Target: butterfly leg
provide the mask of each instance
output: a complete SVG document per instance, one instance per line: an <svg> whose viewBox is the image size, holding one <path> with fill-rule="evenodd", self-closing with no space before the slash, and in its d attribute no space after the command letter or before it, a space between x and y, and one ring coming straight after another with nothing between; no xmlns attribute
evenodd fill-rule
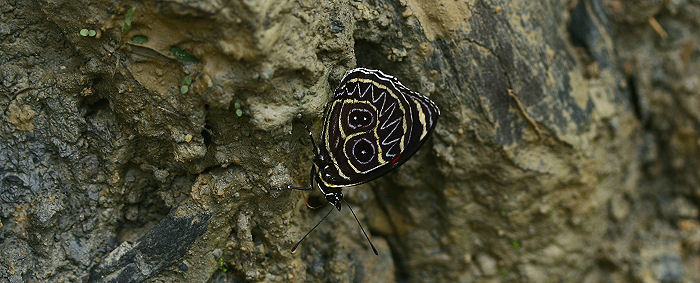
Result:
<svg viewBox="0 0 700 283"><path fill-rule="evenodd" d="M290 189L304 191L308 191L313 189L309 187L305 187L289 186L290 185L283 187L278 187L277 190Z"/></svg>
<svg viewBox="0 0 700 283"><path fill-rule="evenodd" d="M314 186L314 176L316 173L316 166L312 166L310 172L310 177L309 183L310 181L310 187L313 188ZM322 206L315 207L310 205L303 191L302 192L302 197L303 197L307 207L313 210L320 208Z"/></svg>
<svg viewBox="0 0 700 283"><path fill-rule="evenodd" d="M314 181L313 177L315 172L314 167L311 168L310 177L310 186L308 187L300 187L288 185L289 186L279 187L275 188L278 190L292 189L301 191L302 195L303 198L307 207L314 210L320 208L321 206L316 207L309 204L308 200L305 196L304 191L309 191L313 189Z"/></svg>
<svg viewBox="0 0 700 283"><path fill-rule="evenodd" d="M287 186L283 187L278 187L277 190L292 189L301 191L302 195L303 198L307 207L314 210L320 208L321 206L316 207L309 204L308 200L303 192L306 191L312 190L312 188L302 187L290 186Z"/></svg>
<svg viewBox="0 0 700 283"><path fill-rule="evenodd" d="M314 210L319 208L323 206L314 206L310 205L307 198L306 197L304 192L302 190L301 193L307 207L310 209Z"/></svg>

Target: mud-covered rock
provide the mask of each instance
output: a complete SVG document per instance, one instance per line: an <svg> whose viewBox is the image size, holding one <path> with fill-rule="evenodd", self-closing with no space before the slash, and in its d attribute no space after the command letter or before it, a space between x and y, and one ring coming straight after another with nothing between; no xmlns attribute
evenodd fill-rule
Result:
<svg viewBox="0 0 700 283"><path fill-rule="evenodd" d="M0 194L0 278L5 281L226 282L336 281L341 282L449 282L548 281L693 282L700 280L696 262L700 259L698 165L700 120L697 29L700 7L695 1L453 1L431 0L387 1L7 1L0 2ZM332 208L306 209L304 198L313 206L325 203L317 192L277 191L274 187L306 184L313 154L303 124L319 134L323 109L344 72L356 66L380 69L434 100L443 112L433 136L413 158L396 171L376 181L345 190L345 195L379 250L375 257L349 211L334 212L292 255L290 248Z"/></svg>

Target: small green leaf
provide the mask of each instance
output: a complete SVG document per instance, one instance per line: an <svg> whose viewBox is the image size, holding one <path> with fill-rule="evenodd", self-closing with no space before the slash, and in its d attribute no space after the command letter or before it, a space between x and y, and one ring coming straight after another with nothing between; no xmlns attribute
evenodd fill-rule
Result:
<svg viewBox="0 0 700 283"><path fill-rule="evenodd" d="M126 12L125 17L125 22L129 24L131 24L136 7L132 7Z"/></svg>
<svg viewBox="0 0 700 283"><path fill-rule="evenodd" d="M198 62L199 60L194 56L188 52L177 46L172 46L170 52L176 57L178 61L185 62Z"/></svg>
<svg viewBox="0 0 700 283"><path fill-rule="evenodd" d="M241 107L240 103L236 103L238 102L234 103L235 110L236 109L240 109Z"/></svg>
<svg viewBox="0 0 700 283"><path fill-rule="evenodd" d="M512 246L516 248L520 248L521 246L521 244L517 241L512 241Z"/></svg>
<svg viewBox="0 0 700 283"><path fill-rule="evenodd" d="M125 17L124 24L122 28L122 33L126 33L131 29L131 25L135 9L137 8L133 7L132 7L126 12Z"/></svg>
<svg viewBox="0 0 700 283"><path fill-rule="evenodd" d="M142 35L135 35L132 39L131 41L134 43L141 44L148 42L148 38L146 36Z"/></svg>
<svg viewBox="0 0 700 283"><path fill-rule="evenodd" d="M89 33L88 29L81 29L79 33L81 36L85 37L89 35Z"/></svg>
<svg viewBox="0 0 700 283"><path fill-rule="evenodd" d="M181 94L186 94L189 90L189 86L185 85L184 85L180 87L180 90Z"/></svg>
<svg viewBox="0 0 700 283"><path fill-rule="evenodd" d="M122 28L122 33L124 34L128 32L131 28L131 24L124 23L123 27Z"/></svg>
<svg viewBox="0 0 700 283"><path fill-rule="evenodd" d="M227 273L227 269L223 260L223 258L219 257L217 261L217 262L219 266L219 270L220 270L225 273L226 271Z"/></svg>
<svg viewBox="0 0 700 283"><path fill-rule="evenodd" d="M92 37L96 36L96 31L94 30L89 30L88 33L89 36Z"/></svg>
<svg viewBox="0 0 700 283"><path fill-rule="evenodd" d="M183 85L190 85L191 83L191 78L189 76L185 76L187 77L184 77L183 81Z"/></svg>
<svg viewBox="0 0 700 283"><path fill-rule="evenodd" d="M603 182L608 176L605 174L601 174L598 176L598 180L599 182Z"/></svg>
<svg viewBox="0 0 700 283"><path fill-rule="evenodd" d="M241 117L243 115L243 111L241 109L237 109L236 112L235 112L238 117Z"/></svg>

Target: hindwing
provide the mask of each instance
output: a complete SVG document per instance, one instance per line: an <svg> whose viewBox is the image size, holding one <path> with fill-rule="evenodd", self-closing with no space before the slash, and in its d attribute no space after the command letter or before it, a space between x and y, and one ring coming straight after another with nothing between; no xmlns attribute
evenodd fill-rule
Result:
<svg viewBox="0 0 700 283"><path fill-rule="evenodd" d="M333 100L327 104L324 115L324 125L319 144L321 154L328 163L324 168L319 168L319 176L325 185L331 187L342 187L355 185L367 182L377 178L407 161L427 139L433 130L440 114L438 107L428 98L407 88L394 77L377 70L356 68L345 74L334 94Z"/></svg>

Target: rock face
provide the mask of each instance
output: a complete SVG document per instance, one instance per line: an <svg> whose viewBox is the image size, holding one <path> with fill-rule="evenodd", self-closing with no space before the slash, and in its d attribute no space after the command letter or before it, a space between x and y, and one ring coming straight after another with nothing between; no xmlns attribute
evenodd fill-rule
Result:
<svg viewBox="0 0 700 283"><path fill-rule="evenodd" d="M641 1L607 0L553 1L444 1L436 0L374 1L115 1L0 1L0 157L0 277L1 281L176 282L304 281L373 282L473 281L590 282L700 282L700 173L700 30L700 4L696 1ZM345 71L357 66L380 69L399 78L407 87L430 96L443 112L434 135L408 163L382 179L344 191L381 254L374 257L348 210L333 214L291 255L290 247L324 215L327 208L307 210L299 192L272 190L279 185L306 185L312 154L303 124L310 124L316 136L320 131L322 110ZM323 204L318 193L310 193L310 204Z"/></svg>

